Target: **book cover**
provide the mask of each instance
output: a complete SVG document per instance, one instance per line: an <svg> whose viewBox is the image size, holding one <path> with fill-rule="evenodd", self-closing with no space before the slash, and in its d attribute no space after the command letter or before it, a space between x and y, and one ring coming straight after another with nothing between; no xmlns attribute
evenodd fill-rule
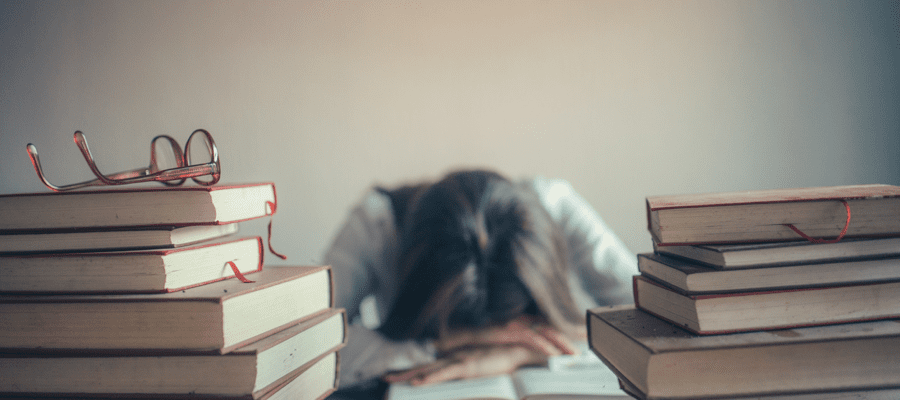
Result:
<svg viewBox="0 0 900 400"><path fill-rule="evenodd" d="M799 240L803 237L789 225L813 238L840 238L842 230L847 237L862 236L900 236L900 187L887 185L856 185L848 186L784 189L659 196L646 197L648 228L659 246L675 245Z"/></svg>
<svg viewBox="0 0 900 400"><path fill-rule="evenodd" d="M900 281L900 257L855 260L755 268L733 269L714 269L704 265L658 254L646 253L638 255L638 267L641 274L687 294L712 294L828 286L885 281Z"/></svg>
<svg viewBox="0 0 900 400"><path fill-rule="evenodd" d="M216 225L245 221L274 214L277 203L274 183L253 183L236 185L98 190L0 195L0 233L55 232L68 230L125 227Z"/></svg>
<svg viewBox="0 0 900 400"><path fill-rule="evenodd" d="M1 295L0 303L0 350L38 352L62 349L92 351L155 350L215 350L224 353L326 310L334 306L331 271L329 266L287 267L268 267L251 275L253 282L245 283L233 278L176 292L157 294L55 295Z"/></svg>
<svg viewBox="0 0 900 400"><path fill-rule="evenodd" d="M346 341L346 317L343 310L331 310L326 313L271 334L224 355L216 352L149 352L137 354L84 354L69 352L45 353L37 357L26 354L12 354L0 355L0 369L7 371L0 379L0 394L30 395L37 396L58 395L126 396L133 395L262 397L270 392L283 390L314 364L338 350ZM333 387L337 366L334 359L329 367L315 378L331 377L330 383L326 378L327 389Z"/></svg>
<svg viewBox="0 0 900 400"><path fill-rule="evenodd" d="M900 282L895 281L808 288L719 294L685 294L642 276L634 276L634 296L637 307L695 333L704 335L741 332L755 330L775 330L787 328L895 318L900 317Z"/></svg>
<svg viewBox="0 0 900 400"><path fill-rule="evenodd" d="M656 243L653 244L654 252L669 256L678 257L701 263L717 269L750 268L828 262L868 258L888 257L900 255L900 237L880 238L862 239L845 238L835 243L813 243L805 240L785 242L761 242L736 244L672 246L661 246Z"/></svg>
<svg viewBox="0 0 900 400"><path fill-rule="evenodd" d="M710 400L893 400L900 399L900 388L896 387L889 388L876 388L856 390L832 390L760 395L738 396L718 396L707 398ZM684 400L682 399L667 397L649 397L643 393L634 385L622 378L619 379L621 389L630 395L630 398L641 400ZM690 400L704 400L703 398L693 397Z"/></svg>
<svg viewBox="0 0 900 400"><path fill-rule="evenodd" d="M181 247L234 234L239 230L238 222L220 225L174 226L165 226L136 229L79 230L57 233L34 233L0 234L0 254L12 255L19 254L52 253L164 249Z"/></svg>
<svg viewBox="0 0 900 400"><path fill-rule="evenodd" d="M0 256L0 293L64 294L100 292L105 293L146 293L180 291L188 288L235 277L235 267L241 275L262 271L264 254L262 240L257 236L227 241L205 243L176 249L85 253L64 253Z"/></svg>
<svg viewBox="0 0 900 400"><path fill-rule="evenodd" d="M591 308L587 314L588 339L591 349L621 378L631 383L649 399L685 399L747 397L815 391L842 391L878 388L900 387L900 365L896 361L900 355L900 325L895 321L875 321L847 324L708 336L698 336L631 306Z"/></svg>
<svg viewBox="0 0 900 400"><path fill-rule="evenodd" d="M100 394L94 395L82 393L71 395L35 394L21 395L2 395L3 399L28 400L42 399L65 400L89 400L112 399L135 400L163 399L180 400L323 400L336 391L339 384L340 374L340 351L332 351L308 363L294 372L282 383L270 389L246 395L150 394L131 393L113 394ZM583 400L577 398L573 400Z"/></svg>

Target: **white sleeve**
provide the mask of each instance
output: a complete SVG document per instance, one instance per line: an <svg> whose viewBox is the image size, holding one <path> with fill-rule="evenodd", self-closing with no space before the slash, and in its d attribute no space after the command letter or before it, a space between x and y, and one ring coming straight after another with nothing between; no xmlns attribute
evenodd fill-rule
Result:
<svg viewBox="0 0 900 400"><path fill-rule="evenodd" d="M337 307L346 308L348 315L348 319L352 320L359 316L360 306L364 298L379 291L385 278L389 278L390 256L396 246L396 236L389 200L379 193L370 190L352 210L344 224L340 229L324 257L324 262L332 267L335 290L335 303Z"/></svg>
<svg viewBox="0 0 900 400"><path fill-rule="evenodd" d="M346 308L349 322L347 346L341 350L341 388L370 379L379 377L390 370L403 369L434 360L435 350L431 344L412 341L391 341L374 330L386 313L386 308L392 305L398 284L395 263L398 241L390 200L382 193L372 190L354 208L334 239L324 258L324 262L332 268L334 282L336 307Z"/></svg>
<svg viewBox="0 0 900 400"><path fill-rule="evenodd" d="M559 225L566 239L570 264L570 282L575 299L581 308L590 308L600 305L622 304L633 302L631 286L632 277L637 274L637 258L609 228L593 208L566 181L537 178L531 183L551 216Z"/></svg>

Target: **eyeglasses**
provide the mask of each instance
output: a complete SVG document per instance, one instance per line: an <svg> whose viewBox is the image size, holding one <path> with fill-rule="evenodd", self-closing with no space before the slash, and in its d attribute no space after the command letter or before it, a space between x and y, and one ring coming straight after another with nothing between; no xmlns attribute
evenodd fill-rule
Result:
<svg viewBox="0 0 900 400"><path fill-rule="evenodd" d="M81 131L74 132L74 141L79 148L89 167L97 178L93 180L61 186L52 185L44 176L36 148L33 144L29 143L27 149L32 163L42 183L54 191L65 191L93 186L112 185L120 185L144 182L157 181L169 186L177 186L182 184L189 178L198 184L206 186L212 185L218 182L221 174L220 163L216 146L211 134L203 129L196 129L189 137L183 151L176 140L169 136L163 135L156 136L151 142L150 166L106 175L101 173L95 163L84 135ZM196 136L205 145L209 158L208 162L197 164L191 164L191 146ZM169 144L175 164L173 168L161 169L157 155L157 145ZM208 175L208 178L200 178Z"/></svg>

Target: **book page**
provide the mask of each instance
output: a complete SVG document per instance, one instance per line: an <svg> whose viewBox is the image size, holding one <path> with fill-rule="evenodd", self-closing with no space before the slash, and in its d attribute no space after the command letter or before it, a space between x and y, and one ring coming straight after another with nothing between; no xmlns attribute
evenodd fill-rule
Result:
<svg viewBox="0 0 900 400"><path fill-rule="evenodd" d="M617 376L595 356L586 352L580 355L552 357L548 362L548 367L535 367L523 368L513 373L513 380L518 390L522 396L529 396L541 394L572 395L617 396L627 395L620 388Z"/></svg>
<svg viewBox="0 0 900 400"><path fill-rule="evenodd" d="M423 386L412 386L408 384L391 384L386 397L387 400L446 400L479 399L496 399L517 400L521 397L517 394L511 378L507 375L489 377L452 381Z"/></svg>

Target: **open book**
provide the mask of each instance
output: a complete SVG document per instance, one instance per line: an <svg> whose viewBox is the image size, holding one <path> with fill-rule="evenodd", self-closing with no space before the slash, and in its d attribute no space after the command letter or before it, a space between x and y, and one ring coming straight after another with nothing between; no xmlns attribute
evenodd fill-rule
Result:
<svg viewBox="0 0 900 400"><path fill-rule="evenodd" d="M501 399L509 400L568 399L574 400L605 399L631 399L625 392L621 390L616 375L590 352L577 355L552 357L546 367L528 367L520 369L508 375L453 381L423 386L413 386L406 384L391 384L385 400L405 400L409 399L424 400Z"/></svg>

